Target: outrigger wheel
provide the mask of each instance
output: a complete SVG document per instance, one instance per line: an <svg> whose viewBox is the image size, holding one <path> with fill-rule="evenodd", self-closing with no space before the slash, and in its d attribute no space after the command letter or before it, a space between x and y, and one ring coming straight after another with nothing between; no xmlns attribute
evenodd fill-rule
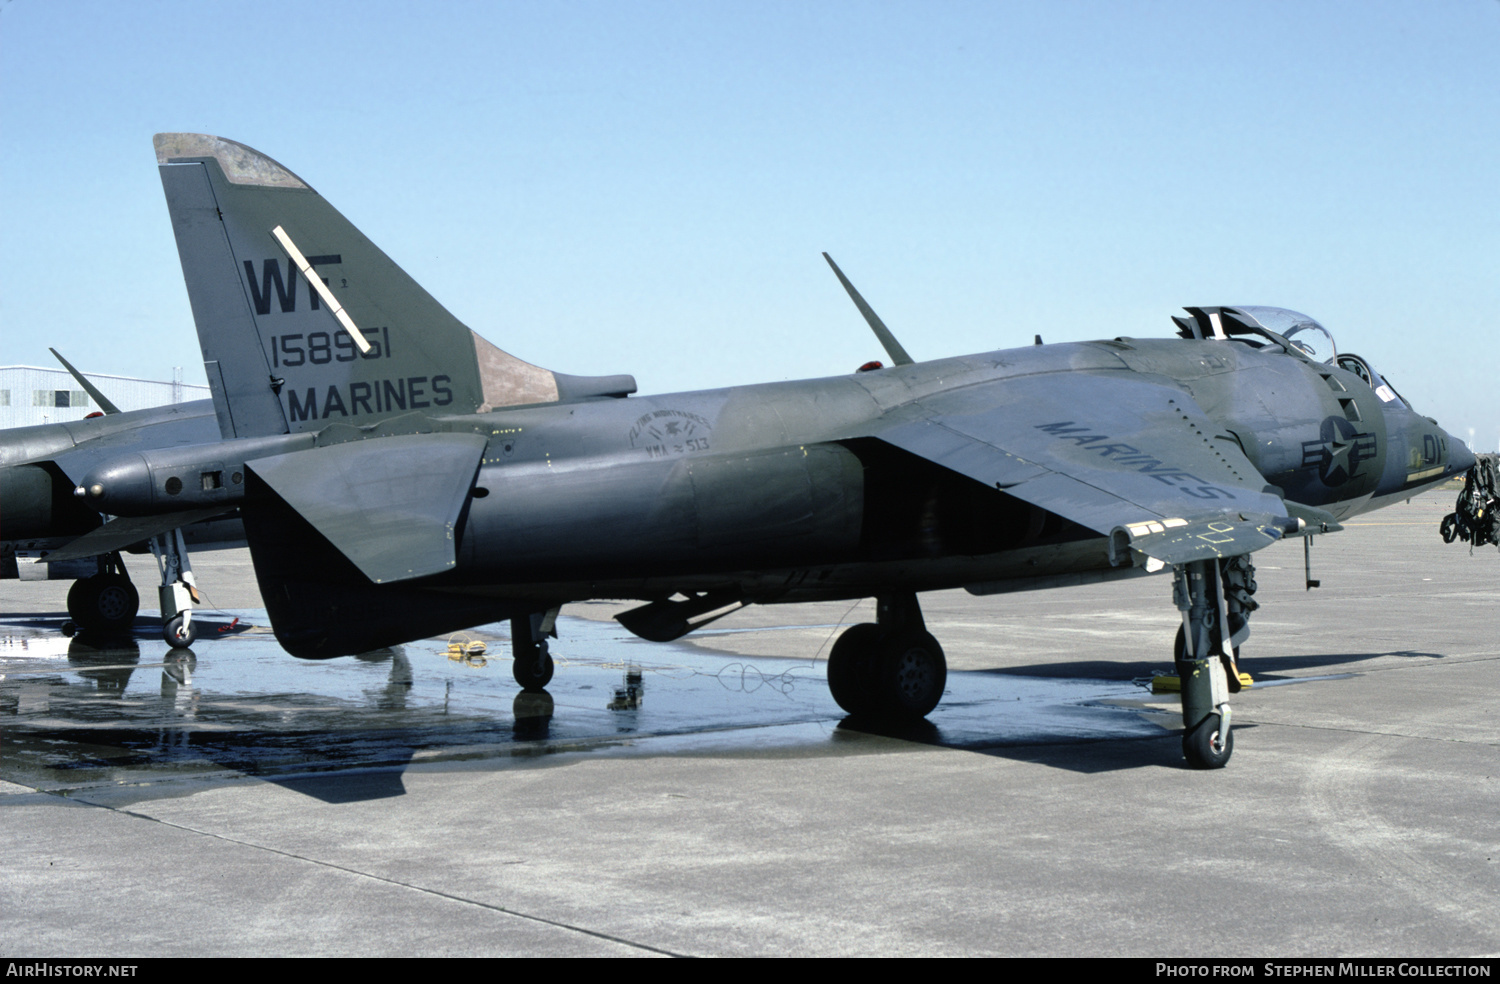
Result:
<svg viewBox="0 0 1500 984"><path fill-rule="evenodd" d="M512 628L513 677L524 691L542 691L553 677L555 667L554 662L548 651L546 634L550 629L550 617L544 614L517 616L511 620Z"/></svg>
<svg viewBox="0 0 1500 984"><path fill-rule="evenodd" d="M827 676L830 692L836 702L853 718L898 725L919 720L934 710L941 699L946 683L946 661L940 644L923 626L914 595L889 601L881 599L880 610L887 624L861 623L846 630L835 643L828 658Z"/></svg>
<svg viewBox="0 0 1500 984"><path fill-rule="evenodd" d="M533 643L529 654L523 654L517 649L513 663L513 676L517 683L526 691L542 691L553 677L555 667L545 640L539 640Z"/></svg>

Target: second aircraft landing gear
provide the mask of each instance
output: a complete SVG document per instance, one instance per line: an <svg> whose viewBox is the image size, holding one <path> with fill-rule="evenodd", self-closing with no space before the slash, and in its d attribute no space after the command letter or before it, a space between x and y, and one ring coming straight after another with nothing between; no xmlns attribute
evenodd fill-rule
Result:
<svg viewBox="0 0 1500 984"><path fill-rule="evenodd" d="M99 558L99 573L76 581L69 590L67 601L68 613L76 628L85 632L108 634L129 633L139 609L139 594L128 577L120 553L114 552ZM192 608L199 600L183 536L179 529L152 536L149 543L161 571L160 601L165 642L174 648L188 648L197 637L197 627L192 620Z"/></svg>
<svg viewBox="0 0 1500 984"><path fill-rule="evenodd" d="M69 616L80 631L103 634L115 634L129 632L139 608L139 595L129 578L118 552L100 558L100 573L75 581L68 592L67 605Z"/></svg>
<svg viewBox="0 0 1500 984"><path fill-rule="evenodd" d="M192 607L199 599L184 540L180 528L151 537L150 547L158 562L162 580L158 591L163 625L163 638L172 648L189 648L196 639L198 629L192 618Z"/></svg>
<svg viewBox="0 0 1500 984"><path fill-rule="evenodd" d="M877 623L861 623L846 630L834 645L828 658L828 684L834 700L853 717L880 723L899 724L915 721L928 715L939 703L947 681L945 656L935 637L926 632L915 593L878 597Z"/></svg>

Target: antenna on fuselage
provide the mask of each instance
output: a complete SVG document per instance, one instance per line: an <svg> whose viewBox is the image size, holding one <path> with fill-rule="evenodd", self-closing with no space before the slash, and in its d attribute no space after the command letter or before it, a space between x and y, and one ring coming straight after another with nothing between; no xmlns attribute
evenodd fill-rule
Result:
<svg viewBox="0 0 1500 984"><path fill-rule="evenodd" d="M842 272L826 251L822 254L892 360L894 365L914 364L914 360L910 357L893 335Z"/></svg>
<svg viewBox="0 0 1500 984"><path fill-rule="evenodd" d="M71 364L54 348L48 350L54 355L70 374L84 389L105 414L115 414L120 412L119 408L102 394L93 383Z"/></svg>

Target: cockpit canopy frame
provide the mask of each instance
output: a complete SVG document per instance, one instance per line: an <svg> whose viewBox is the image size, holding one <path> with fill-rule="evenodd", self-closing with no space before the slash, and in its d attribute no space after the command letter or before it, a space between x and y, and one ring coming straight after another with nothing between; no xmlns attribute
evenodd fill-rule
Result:
<svg viewBox="0 0 1500 984"><path fill-rule="evenodd" d="M1411 407L1366 359L1352 353L1340 353L1332 333L1313 318L1289 309L1267 306L1239 305L1235 306L1185 307L1190 317L1173 316L1179 336L1186 339L1241 341L1259 347L1278 346L1288 353L1350 372L1369 385L1383 403ZM1314 336L1321 333L1331 354L1320 360Z"/></svg>

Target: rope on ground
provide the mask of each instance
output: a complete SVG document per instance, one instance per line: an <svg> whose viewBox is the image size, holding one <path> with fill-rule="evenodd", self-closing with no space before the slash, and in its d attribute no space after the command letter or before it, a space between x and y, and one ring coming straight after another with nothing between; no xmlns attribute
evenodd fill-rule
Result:
<svg viewBox="0 0 1500 984"><path fill-rule="evenodd" d="M484 655L487 649L486 644L481 641L472 639L460 633L455 633L448 638L447 649L448 659L475 667L485 667L489 661Z"/></svg>

